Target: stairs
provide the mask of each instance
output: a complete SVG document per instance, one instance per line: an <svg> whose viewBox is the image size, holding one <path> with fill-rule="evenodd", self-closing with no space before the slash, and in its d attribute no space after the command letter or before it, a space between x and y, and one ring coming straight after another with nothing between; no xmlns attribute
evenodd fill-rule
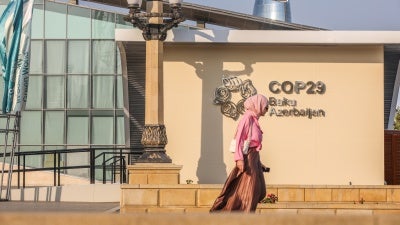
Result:
<svg viewBox="0 0 400 225"><path fill-rule="evenodd" d="M257 214L290 214L297 215L312 214L335 215L365 215L400 214L400 186L376 185L378 186L356 185L346 185L342 186L334 185L271 185L266 187L268 195L272 193L278 196L278 202L274 203L260 203L257 208ZM213 184L207 185L185 184L174 184L170 185L162 184L127 184L121 186L121 213L155 213L164 212L187 213L202 212L207 213L209 209L220 192L222 185Z"/></svg>

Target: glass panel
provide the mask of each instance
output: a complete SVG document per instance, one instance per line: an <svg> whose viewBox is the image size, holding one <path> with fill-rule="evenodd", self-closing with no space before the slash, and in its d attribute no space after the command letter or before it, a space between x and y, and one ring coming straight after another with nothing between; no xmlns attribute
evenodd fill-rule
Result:
<svg viewBox="0 0 400 225"><path fill-rule="evenodd" d="M7 144L7 152L10 152L11 150L12 143L13 137L14 136L13 133L9 133L8 135ZM1 132L0 135L0 147L1 151L0 153L3 153L4 151L5 137L5 133ZM1 119L0 117L0 128L3 129L7 129L7 119L6 117L2 117ZM16 120L12 117L11 117L8 123L8 129L13 129L15 121ZM0 158L1 160L1 156Z"/></svg>
<svg viewBox="0 0 400 225"><path fill-rule="evenodd" d="M115 18L115 14L113 13L95 10L92 10L92 38L97 39L114 39L115 33L115 22L114 24Z"/></svg>
<svg viewBox="0 0 400 225"><path fill-rule="evenodd" d="M117 76L117 89L116 93L117 97L116 101L117 101L116 107L119 108L123 108L123 87L122 76Z"/></svg>
<svg viewBox="0 0 400 225"><path fill-rule="evenodd" d="M66 63L66 46L65 41L46 41L46 73L49 74L63 74L65 73Z"/></svg>
<svg viewBox="0 0 400 225"><path fill-rule="evenodd" d="M120 75L122 74L122 69L121 60L119 48L117 48L117 74Z"/></svg>
<svg viewBox="0 0 400 225"><path fill-rule="evenodd" d="M31 34L33 39L41 39L43 38L44 28L44 14L43 5L34 5L32 19L32 25Z"/></svg>
<svg viewBox="0 0 400 225"><path fill-rule="evenodd" d="M30 74L42 74L43 72L43 43L42 41L38 41L32 40L31 43L31 48L30 67Z"/></svg>
<svg viewBox="0 0 400 225"><path fill-rule="evenodd" d="M114 92L114 76L96 76L98 77L93 77L93 108L113 108Z"/></svg>
<svg viewBox="0 0 400 225"><path fill-rule="evenodd" d="M43 1L45 0L34 0L34 4L43 4Z"/></svg>
<svg viewBox="0 0 400 225"><path fill-rule="evenodd" d="M84 145L89 144L89 120L88 116L68 116L67 121L67 129L68 127L67 136L67 144Z"/></svg>
<svg viewBox="0 0 400 225"><path fill-rule="evenodd" d="M119 116L117 117L116 118L117 123L116 130L116 144L120 145L124 145L125 143L125 133L124 118L123 116Z"/></svg>
<svg viewBox="0 0 400 225"><path fill-rule="evenodd" d="M50 109L51 108L64 108L64 91L65 81L64 76L47 76L46 79L46 107Z"/></svg>
<svg viewBox="0 0 400 225"><path fill-rule="evenodd" d="M121 29L132 29L132 27L133 27L131 23L124 20L125 15L121 15L117 14L116 17L116 28Z"/></svg>
<svg viewBox="0 0 400 225"><path fill-rule="evenodd" d="M68 90L67 88L68 95L67 93L68 101L67 99L68 108L88 108L89 106L89 77L87 76L68 76Z"/></svg>
<svg viewBox="0 0 400 225"><path fill-rule="evenodd" d="M89 166L89 153L83 152L79 153L70 153L66 155L67 166ZM85 178L89 177L89 169L68 169L66 173L74 176L87 177ZM75 146L71 146L67 148L70 149L82 148L83 147Z"/></svg>
<svg viewBox="0 0 400 225"><path fill-rule="evenodd" d="M60 4L47 1L45 5L45 38L49 38L47 39L54 38L60 38L64 39L66 36L66 10L67 8L65 4Z"/></svg>
<svg viewBox="0 0 400 225"><path fill-rule="evenodd" d="M92 118L93 123L92 124L92 144L108 145L112 145L113 143L114 125L113 121L113 117L99 117L97 116Z"/></svg>
<svg viewBox="0 0 400 225"><path fill-rule="evenodd" d="M68 48L68 73L71 74L89 74L89 56L90 52L89 45L89 41L69 41Z"/></svg>
<svg viewBox="0 0 400 225"><path fill-rule="evenodd" d="M93 63L92 73L95 74L114 74L115 72L115 52L114 41L93 41L93 48L92 46L93 54L92 53L93 61L92 59Z"/></svg>
<svg viewBox="0 0 400 225"><path fill-rule="evenodd" d="M50 111L45 113L45 144L57 144L59 145L64 144L64 116L64 112L60 112L54 111L52 112Z"/></svg>
<svg viewBox="0 0 400 225"><path fill-rule="evenodd" d="M65 153L61 153L60 155L58 154L57 153L55 158L54 155L55 154L46 154L44 157L44 167L54 167L54 157L55 159L57 164L58 156L60 156L60 166L65 166L65 160L66 156ZM54 150L65 149L65 146L45 146L45 150ZM62 170L59 172L64 173L64 171ZM61 178L61 182L63 181Z"/></svg>
<svg viewBox="0 0 400 225"><path fill-rule="evenodd" d="M37 168L41 168L43 164L43 156L41 155L30 155L25 157L25 166L30 167ZM20 149L21 152L34 151L41 151L41 147L39 146L21 146ZM28 176L30 175L26 176L26 181L27 183L30 182L30 179L33 179L34 176ZM23 165L23 159L21 157L20 161L22 167Z"/></svg>
<svg viewBox="0 0 400 225"><path fill-rule="evenodd" d="M21 126L20 139L20 144L23 145L36 144L40 145L42 141L42 115L40 111L22 111L21 117L21 121L20 128Z"/></svg>
<svg viewBox="0 0 400 225"><path fill-rule="evenodd" d="M43 85L42 81L43 77L41 76L30 76L29 79L29 86L27 98L26 107L28 109L34 109L32 108L40 109L42 108L43 90L42 85Z"/></svg>
<svg viewBox="0 0 400 225"><path fill-rule="evenodd" d="M4 146L5 140L5 133L1 132L0 135L0 148L1 152L0 153L3 153L4 149L3 144ZM7 119L5 118L0 118L0 126L2 129L6 129ZM2 78L1 80L3 80ZM1 160L1 156L0 158Z"/></svg>
<svg viewBox="0 0 400 225"><path fill-rule="evenodd" d="M90 33L91 29L90 24L91 20L90 19L90 9L83 8L72 6L68 6L68 38L77 39L89 39L90 37Z"/></svg>
<svg viewBox="0 0 400 225"><path fill-rule="evenodd" d="M117 159L116 158L112 159L114 155L114 152L112 148L107 149L107 146L93 146L96 148L101 149L103 150L97 150L96 152L96 156L100 156L95 159L95 164L98 165L102 165L104 164L110 168L110 169L105 171L105 174L103 174L103 169L102 167L98 168L96 168L95 174L95 178L96 180L100 180L102 181L104 177L107 181L111 181L111 167L113 162L114 164ZM117 161L116 164L120 164Z"/></svg>
<svg viewBox="0 0 400 225"><path fill-rule="evenodd" d="M2 102L4 94L4 80L1 76L0 81L0 98L1 102ZM2 112L2 104L0 104L0 109ZM28 96L29 94L29 89L28 91ZM1 68L0 70L1 72Z"/></svg>

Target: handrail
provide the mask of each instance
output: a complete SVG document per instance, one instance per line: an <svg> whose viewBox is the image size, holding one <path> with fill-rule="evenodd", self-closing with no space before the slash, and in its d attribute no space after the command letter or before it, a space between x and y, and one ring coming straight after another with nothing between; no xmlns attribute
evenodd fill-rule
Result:
<svg viewBox="0 0 400 225"><path fill-rule="evenodd" d="M15 152L14 157L16 157L18 165L16 171L14 168L13 173L18 173L18 189L20 186L20 173L22 173L22 186L25 188L26 172L37 171L47 171L52 170L54 173L53 186L60 186L61 174L61 170L72 169L76 169L89 168L89 173L90 183L95 184L95 169L103 169L103 183L106 183L106 172L104 171L111 169L112 173L110 178L112 183L115 182L116 169L119 169L120 183L126 182L126 176L125 172L126 168L126 161L131 165L131 155L141 155L144 149L140 148L128 148L112 147L110 148L90 148L68 149L47 150L37 151ZM90 154L89 159L89 165L61 166L61 154L78 153L85 153L85 152ZM53 166L49 166L38 168L26 168L26 157L36 155L48 155L53 153ZM103 157L102 163L100 165L96 165L96 159L100 159L98 158ZM106 155L113 155L110 159L106 159ZM116 168L115 162L120 162L118 168ZM113 162L107 165L111 158ZM98 154L95 153L99 151L103 151ZM0 157L5 154L0 153ZM9 156L9 152L4 155ZM124 159L128 156L128 160ZM119 160L115 160L116 157Z"/></svg>

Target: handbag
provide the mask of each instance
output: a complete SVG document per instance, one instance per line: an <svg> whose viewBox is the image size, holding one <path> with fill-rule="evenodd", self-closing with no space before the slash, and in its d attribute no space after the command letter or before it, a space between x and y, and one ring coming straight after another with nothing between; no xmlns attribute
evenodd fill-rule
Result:
<svg viewBox="0 0 400 225"><path fill-rule="evenodd" d="M248 152L250 145L251 139L250 141L252 134L252 125L253 121L251 121L250 130L250 134L248 136L247 140L245 140L243 145L242 152L244 155L248 154ZM237 128L234 137L231 141L230 143L229 150L231 153L235 153L236 149L236 140L235 138L237 134Z"/></svg>

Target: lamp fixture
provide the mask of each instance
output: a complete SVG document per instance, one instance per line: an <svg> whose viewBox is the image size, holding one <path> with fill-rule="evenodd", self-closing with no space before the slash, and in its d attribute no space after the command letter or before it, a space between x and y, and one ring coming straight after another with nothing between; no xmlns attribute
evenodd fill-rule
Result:
<svg viewBox="0 0 400 225"><path fill-rule="evenodd" d="M139 28L142 32L144 40L157 40L164 41L167 36L167 31L173 28L173 27L177 27L179 23L185 20L182 13L182 0L169 0L170 9L170 13L164 13L162 7L155 7L157 10L154 12L149 9L145 12L141 12L141 6L142 0L127 0L129 11L129 15L124 20L131 22L133 26ZM162 0L147 0L146 3L153 2L157 2ZM154 22L153 18L157 19L161 22Z"/></svg>

